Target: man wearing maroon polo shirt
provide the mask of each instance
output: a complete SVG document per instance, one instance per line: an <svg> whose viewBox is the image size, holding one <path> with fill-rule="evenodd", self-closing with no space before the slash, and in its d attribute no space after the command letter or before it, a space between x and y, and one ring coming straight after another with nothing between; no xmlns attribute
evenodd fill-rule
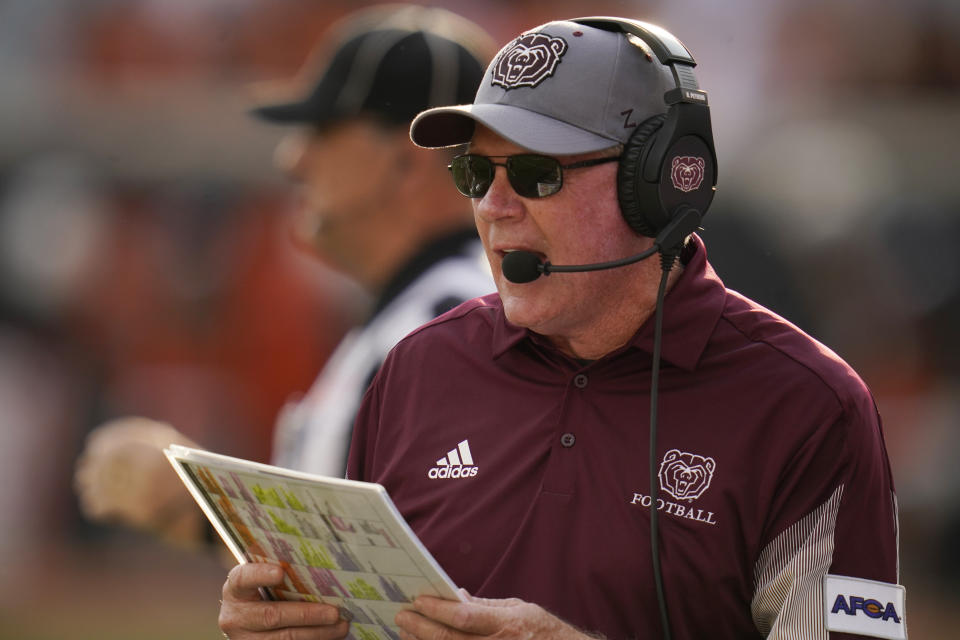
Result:
<svg viewBox="0 0 960 640"><path fill-rule="evenodd" d="M735 638L906 638L904 593L898 582L896 499L879 420L870 392L847 364L796 327L722 285L695 230L710 201L716 174L706 99L692 74L693 59L676 39L651 24L587 20L548 23L519 36L492 62L473 104L427 110L414 121L410 136L423 147L469 144L469 154L451 163L456 187L473 199L475 219L499 292L466 303L410 334L393 350L369 389L356 423L348 476L384 484L407 520L455 582L469 592L460 603L423 598L396 619L409 638ZM314 625L312 638L342 637L342 627L319 626L326 609L278 609L275 627ZM264 567L245 567L230 575L223 607L269 581ZM561 265L592 265L650 251L667 256L584 273L559 273ZM650 554L653 517L657 521L658 554ZM659 433L650 459L653 417L658 415ZM657 340L657 309L662 311L662 336Z"/></svg>

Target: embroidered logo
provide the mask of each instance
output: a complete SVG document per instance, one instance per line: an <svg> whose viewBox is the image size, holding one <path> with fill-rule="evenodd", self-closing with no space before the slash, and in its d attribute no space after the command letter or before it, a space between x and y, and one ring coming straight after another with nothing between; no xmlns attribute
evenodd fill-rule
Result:
<svg viewBox="0 0 960 640"><path fill-rule="evenodd" d="M684 192L688 192L696 190L701 186L704 178L704 172L705 162L702 157L686 156L677 156L672 159L671 174L671 178L674 188Z"/></svg>
<svg viewBox="0 0 960 640"><path fill-rule="evenodd" d="M492 84L501 86L508 90L520 87L535 87L546 78L553 74L567 48L566 40L540 33L524 34L502 50L495 61L492 72Z"/></svg>
<svg viewBox="0 0 960 640"><path fill-rule="evenodd" d="M709 488L716 466L713 458L682 452L676 449L670 449L664 456L658 474L661 490L665 491L678 500L692 501L700 496Z"/></svg>
<svg viewBox="0 0 960 640"><path fill-rule="evenodd" d="M455 448L448 451L446 455L436 461L435 465L426 473L430 479L450 479L474 477L478 474L478 469L475 465L468 441L463 439Z"/></svg>

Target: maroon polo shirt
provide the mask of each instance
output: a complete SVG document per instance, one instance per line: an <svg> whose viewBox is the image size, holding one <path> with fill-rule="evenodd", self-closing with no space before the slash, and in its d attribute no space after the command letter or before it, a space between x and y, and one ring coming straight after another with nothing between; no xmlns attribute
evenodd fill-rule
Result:
<svg viewBox="0 0 960 640"><path fill-rule="evenodd" d="M409 335L391 353L368 391L357 420L348 469L351 478L382 483L423 542L458 585L483 597L517 597L539 604L569 622L612 639L660 637L659 619L649 551L650 492L648 458L652 318L627 345L588 365L565 356L544 339L507 322L497 294L467 302ZM674 638L795 638L824 627L823 582L827 573L897 583L897 522L892 480L875 405L863 382L839 357L783 319L725 287L707 261L703 243L695 237L696 251L666 299L659 393L658 477L662 572Z"/></svg>

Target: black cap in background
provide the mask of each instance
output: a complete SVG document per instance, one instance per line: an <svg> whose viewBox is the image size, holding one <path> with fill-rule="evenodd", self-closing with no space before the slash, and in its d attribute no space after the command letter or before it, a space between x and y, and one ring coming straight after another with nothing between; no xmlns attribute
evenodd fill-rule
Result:
<svg viewBox="0 0 960 640"><path fill-rule="evenodd" d="M435 106L472 102L490 56L495 49L489 36L478 26L466 19L443 9L412 5L392 4L369 8L351 14L334 27L321 45L318 55L320 66L308 65L300 82L308 84L303 96L292 101L263 105L251 110L255 116L272 122L323 125L359 115L370 115L392 125L407 125L419 111Z"/></svg>

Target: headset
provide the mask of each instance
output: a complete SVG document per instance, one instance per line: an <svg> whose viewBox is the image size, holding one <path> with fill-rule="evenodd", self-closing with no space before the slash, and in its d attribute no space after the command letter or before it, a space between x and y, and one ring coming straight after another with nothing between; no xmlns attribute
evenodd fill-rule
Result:
<svg viewBox="0 0 960 640"><path fill-rule="evenodd" d="M639 38L656 57L659 63L670 68L677 86L663 95L668 112L649 118L636 127L624 147L617 176L618 197L621 211L630 228L641 235L655 238L680 211L692 208L704 216L713 198L717 182L717 166L707 94L700 89L693 71L696 61L679 39L658 26L643 22L618 18L597 16L572 19L574 23Z"/></svg>
<svg viewBox="0 0 960 640"><path fill-rule="evenodd" d="M687 235L697 229L713 198L717 182L717 167L707 95L700 89L692 70L696 63L689 51L676 37L659 27L644 22L606 17L588 17L571 20L577 24L622 33L628 38L639 38L660 63L671 69L676 86L664 95L668 113L653 116L637 126L626 143L619 163L617 185L620 209L629 227L638 234L656 238L654 247L661 255L662 273L655 314L655 334L651 373L650 435L649 454L651 560L663 636L667 640L672 637L661 571L657 502L659 489L657 473L657 406L663 305L668 275Z"/></svg>

